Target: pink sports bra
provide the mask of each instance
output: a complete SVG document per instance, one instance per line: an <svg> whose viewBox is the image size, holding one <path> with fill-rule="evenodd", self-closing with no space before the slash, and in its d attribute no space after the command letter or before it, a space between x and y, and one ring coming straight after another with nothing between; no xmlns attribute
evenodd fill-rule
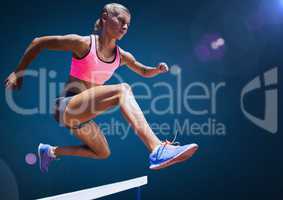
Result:
<svg viewBox="0 0 283 200"><path fill-rule="evenodd" d="M84 58L79 59L72 57L70 75L81 80L82 80L97 84L103 84L108 80L110 79L116 69L119 67L120 63L120 57L119 48L120 47L116 46L116 52L114 60L110 62L106 62L99 58L97 54L96 44L94 35L91 35L91 46L89 51L86 56L82 57Z"/></svg>

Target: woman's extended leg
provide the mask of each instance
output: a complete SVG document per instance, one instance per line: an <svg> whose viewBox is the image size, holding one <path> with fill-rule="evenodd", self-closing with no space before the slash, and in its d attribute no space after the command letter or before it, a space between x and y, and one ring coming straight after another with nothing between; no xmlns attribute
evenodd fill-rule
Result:
<svg viewBox="0 0 283 200"><path fill-rule="evenodd" d="M148 148L151 153L150 156L150 169L160 169L183 161L191 157L198 148L198 144L193 144L181 146L174 146L169 143L161 143L149 126L144 116L133 95L129 85L125 84L117 84L119 85L103 86L99 86L87 90L73 97L67 106L64 116L64 123L70 127L76 127L81 123L89 120L101 113L112 107L119 105L124 116ZM74 130L75 135L87 146L67 147L59 147L55 148L55 155L73 155L96 158L107 158L110 154L107 142L104 136L100 131L97 125L90 122L80 128ZM40 158L40 165L42 170L47 172L49 163L54 159L47 155L51 145L42 145L39 149L39 154L43 159Z"/></svg>
<svg viewBox="0 0 283 200"><path fill-rule="evenodd" d="M152 130L149 126L141 110L136 101L129 85L124 83L121 84L113 85L97 86L93 88L87 90L79 94L72 98L68 105L66 109L64 120L67 125L71 127L78 125L78 124L89 120L101 113L115 106L119 105L123 114L126 119L131 125L135 131L145 144L151 152L155 147L161 143Z"/></svg>

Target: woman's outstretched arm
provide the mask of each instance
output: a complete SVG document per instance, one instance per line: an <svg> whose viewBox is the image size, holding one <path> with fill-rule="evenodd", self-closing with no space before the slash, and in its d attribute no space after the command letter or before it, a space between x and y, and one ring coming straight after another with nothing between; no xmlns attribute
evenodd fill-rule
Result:
<svg viewBox="0 0 283 200"><path fill-rule="evenodd" d="M75 55L79 55L82 51L81 45L83 42L83 37L73 34L68 34L70 35L58 36L48 36L38 37L34 39L33 40L28 47L24 53L24 54L20 61L16 71L20 71L26 69L26 68L36 57L42 50L46 49L51 50L66 51L70 51L74 53Z"/></svg>
<svg viewBox="0 0 283 200"><path fill-rule="evenodd" d="M28 66L37 56L42 50L46 49L50 50L67 51L71 51L74 55L79 57L88 51L88 46L87 42L85 42L83 37L78 35L72 34L68 34L70 35L58 36L48 36L38 37L34 39L33 40L29 45L25 51L17 67L14 72L11 73L5 81L6 86L7 88L16 89L20 88L22 83L22 76L24 71Z"/></svg>
<svg viewBox="0 0 283 200"><path fill-rule="evenodd" d="M152 77L161 73L167 72L169 69L166 63L159 63L156 67L152 67L146 66L143 64L137 61L134 56L130 53L126 51L125 51L120 48L121 56L121 65L126 65L135 72L144 77Z"/></svg>

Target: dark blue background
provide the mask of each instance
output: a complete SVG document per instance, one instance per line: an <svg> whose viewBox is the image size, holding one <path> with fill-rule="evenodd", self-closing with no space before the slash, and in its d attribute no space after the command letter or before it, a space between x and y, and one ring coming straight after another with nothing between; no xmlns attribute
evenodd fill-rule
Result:
<svg viewBox="0 0 283 200"><path fill-rule="evenodd" d="M283 18L283 4L278 0L248 0L244 1L234 0L228 1L220 0L158 1L117 1L128 7L132 14L132 22L129 32L119 45L134 54L137 59L150 66L165 60L169 65L178 64L182 69L182 86L184 87L197 80L209 84L213 82L226 82L226 87L218 97L217 113L214 117L226 124L226 136L182 135L177 138L182 143L197 142L201 148L190 161L161 171L148 171L148 153L133 131L125 141L116 136L108 136L112 155L108 160L102 161L70 157L66 157L55 163L48 174L41 174L37 166L26 165L24 158L27 153L36 151L38 143L43 142L59 145L79 144L77 140L68 134L68 130L58 127L50 114L41 115L23 116L13 112L5 102L4 87L2 87L1 104L0 158L8 165L14 174L19 190L20 199L32 199L92 187L145 175L149 175L149 184L143 188L143 199L278 199L282 194L282 151L281 102L282 94L279 88L279 130L277 134L271 134L248 121L240 111L240 91L250 80L275 66L279 68L279 84L283 62L282 54ZM0 81L4 80L15 67L29 42L36 36L76 33L83 35L90 34L95 21L99 16L100 10L108 1L87 0L83 1L22 1L10 0L1 5L1 68ZM67 79L71 54L62 52L51 52L43 51L29 68L45 67L49 70L56 70L58 74L55 81L61 82ZM223 58L201 62L193 51L206 33L217 33L225 39L225 53ZM15 99L21 105L31 106L37 102L39 93L34 79L26 79L21 91L15 93ZM126 82L144 81L151 85L160 81L167 81L174 85L174 79L170 73L150 79L143 79L125 67L117 70ZM204 116L200 119L187 113L160 116L152 114L146 116L149 122L170 123L176 118L182 121L189 119L193 121L204 120L210 116ZM259 91L246 102L254 113L261 114L263 91ZM134 199L136 191L132 190L105 198L106 199ZM262 22L254 22L251 18L260 10ZM110 116L97 117L97 122L109 122ZM148 108L151 101L138 101L142 108ZM111 116L123 122L120 112L116 112ZM117 81L113 79L107 83L116 83ZM154 91L156 96L163 91ZM7 198L3 193L1 199ZM142 92L137 89L135 93Z"/></svg>

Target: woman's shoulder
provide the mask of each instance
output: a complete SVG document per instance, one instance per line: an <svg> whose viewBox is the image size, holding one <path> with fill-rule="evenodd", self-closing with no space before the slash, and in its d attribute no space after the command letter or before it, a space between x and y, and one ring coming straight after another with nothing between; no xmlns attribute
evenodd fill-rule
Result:
<svg viewBox="0 0 283 200"><path fill-rule="evenodd" d="M119 48L118 46L121 56L126 57L133 57L133 56L129 51L122 49L119 45Z"/></svg>
<svg viewBox="0 0 283 200"><path fill-rule="evenodd" d="M77 41L89 43L90 41L90 37L91 39L90 35L86 35L72 34L66 34L65 37L67 37L73 40L76 40Z"/></svg>
<svg viewBox="0 0 283 200"><path fill-rule="evenodd" d="M117 44L117 47L119 51L121 56L125 56L130 52L128 52L119 46Z"/></svg>
<svg viewBox="0 0 283 200"><path fill-rule="evenodd" d="M127 63L135 61L135 56L134 58L133 54L128 51L125 50L120 47L119 48L119 49L121 57L120 56L121 60L121 65L123 65Z"/></svg>
<svg viewBox="0 0 283 200"><path fill-rule="evenodd" d="M77 51L75 51L73 56L78 59L80 59L86 55L90 50L92 42L91 39L90 35L86 36L85 35L73 34L69 34L69 37L74 41L75 49Z"/></svg>

